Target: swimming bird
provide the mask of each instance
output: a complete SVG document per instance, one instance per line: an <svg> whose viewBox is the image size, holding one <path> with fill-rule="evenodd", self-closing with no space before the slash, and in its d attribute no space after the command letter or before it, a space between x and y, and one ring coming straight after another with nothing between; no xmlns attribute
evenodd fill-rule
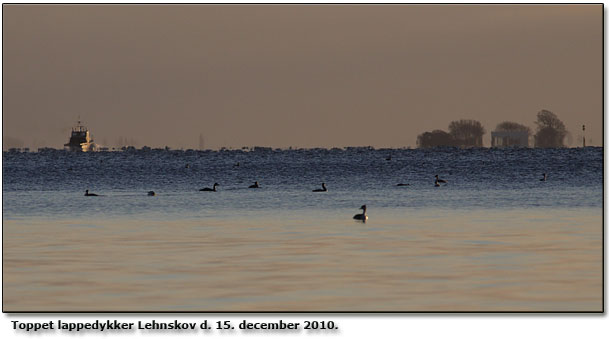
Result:
<svg viewBox="0 0 609 339"><path fill-rule="evenodd" d="M325 192L327 191L327 187L326 187L325 183L320 184L322 185L322 188L320 189L315 189L311 192Z"/></svg>
<svg viewBox="0 0 609 339"><path fill-rule="evenodd" d="M150 191L146 194L149 196L155 196L156 194L154 191Z"/></svg>
<svg viewBox="0 0 609 339"><path fill-rule="evenodd" d="M360 220L364 222L368 219L368 216L366 214L366 209L367 209L366 205L363 205L359 208L363 210L363 213L354 215L353 218L353 219L358 220Z"/></svg>
<svg viewBox="0 0 609 339"><path fill-rule="evenodd" d="M234 164L233 167L239 167L240 165L240 163L238 162Z"/></svg>
<svg viewBox="0 0 609 339"><path fill-rule="evenodd" d="M546 181L547 179L547 174L545 173L543 173L543 178L538 180L542 181Z"/></svg>
<svg viewBox="0 0 609 339"><path fill-rule="evenodd" d="M89 190L86 190L85 192L85 196L98 196L98 195L93 193L89 193Z"/></svg>
<svg viewBox="0 0 609 339"><path fill-rule="evenodd" d="M260 187L257 181L256 180L254 184L249 186L248 188L258 188Z"/></svg>
<svg viewBox="0 0 609 339"><path fill-rule="evenodd" d="M220 185L218 183L214 183L213 188L208 188L208 187L200 189L199 191L203 191L214 192L218 191L216 189L216 187Z"/></svg>
<svg viewBox="0 0 609 339"><path fill-rule="evenodd" d="M440 180L438 175L435 175L436 181L436 183L446 183L446 181L442 179L441 178Z"/></svg>
<svg viewBox="0 0 609 339"><path fill-rule="evenodd" d="M405 183L399 183L395 186L409 186L409 184Z"/></svg>
<svg viewBox="0 0 609 339"><path fill-rule="evenodd" d="M388 161L392 160L392 156L390 155L388 155L386 159Z"/></svg>

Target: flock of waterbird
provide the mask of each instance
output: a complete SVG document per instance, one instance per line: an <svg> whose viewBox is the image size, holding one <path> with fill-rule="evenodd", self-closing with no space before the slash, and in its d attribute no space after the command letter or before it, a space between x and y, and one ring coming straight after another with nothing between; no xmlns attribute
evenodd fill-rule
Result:
<svg viewBox="0 0 609 339"><path fill-rule="evenodd" d="M365 222L369 218L366 214L367 209L366 205L362 205L359 209L364 211L360 214L353 215L353 219ZM205 192L217 192L217 187L220 186L218 183L214 183L212 188L206 187L199 190ZM439 184L446 184L447 181L438 177L440 176L436 174L435 177L434 186L437 187L442 186ZM328 190L326 184L322 182L321 184L322 188L312 190L312 192L327 192ZM261 188L257 180L251 185L247 187L252 189L256 188ZM85 196L100 196L94 193L89 193L88 188L85 192ZM539 179L541 181L547 181L547 174L543 172L543 178ZM146 193L149 196L156 196L156 194L153 190ZM405 183L399 183L395 186L408 186L411 184ZM239 163L237 163L233 166L239 166ZM186 165L188 169L189 165Z"/></svg>

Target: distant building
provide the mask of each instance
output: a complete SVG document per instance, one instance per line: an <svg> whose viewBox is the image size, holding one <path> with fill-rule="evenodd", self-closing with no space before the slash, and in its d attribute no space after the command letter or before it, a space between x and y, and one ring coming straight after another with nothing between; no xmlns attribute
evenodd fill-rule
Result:
<svg viewBox="0 0 609 339"><path fill-rule="evenodd" d="M492 131L491 134L491 147L529 147L529 135L528 131Z"/></svg>

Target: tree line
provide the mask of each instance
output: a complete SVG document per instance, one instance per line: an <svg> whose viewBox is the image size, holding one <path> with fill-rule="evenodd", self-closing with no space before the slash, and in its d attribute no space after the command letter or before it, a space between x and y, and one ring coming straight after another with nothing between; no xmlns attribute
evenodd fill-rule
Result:
<svg viewBox="0 0 609 339"><path fill-rule="evenodd" d="M483 147L482 140L482 136L486 133L485 129L479 121L473 120L461 119L450 123L448 127L448 132L441 130L434 130L430 132L425 132L417 136L417 147L422 148L445 147ZM568 133L563 122L553 112L544 109L537 113L536 128L536 132L533 137L535 147L548 148L565 147L564 140ZM500 132L526 132L529 138L532 134L531 128L515 122L505 121L500 123L496 126L495 131Z"/></svg>

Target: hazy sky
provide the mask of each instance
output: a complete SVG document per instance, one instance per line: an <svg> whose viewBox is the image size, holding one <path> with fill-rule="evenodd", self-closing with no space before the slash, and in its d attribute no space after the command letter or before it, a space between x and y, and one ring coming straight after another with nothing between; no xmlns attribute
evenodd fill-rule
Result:
<svg viewBox="0 0 609 339"><path fill-rule="evenodd" d="M446 130L451 120L477 119L486 127L484 146L490 146L490 133L500 121L510 120L534 127L537 111L548 108L564 121L571 134L571 146L581 145L581 125L585 123L587 144L602 145L603 92L602 4L593 5L130 5L3 5L3 99L2 112L4 148L23 142L23 146L60 148L68 141L70 129L79 115L91 131L96 142L113 148L121 138L134 141L136 146L199 148L199 135L203 134L206 148L253 146L340 147L344 146L415 147L417 134L435 129Z"/></svg>

